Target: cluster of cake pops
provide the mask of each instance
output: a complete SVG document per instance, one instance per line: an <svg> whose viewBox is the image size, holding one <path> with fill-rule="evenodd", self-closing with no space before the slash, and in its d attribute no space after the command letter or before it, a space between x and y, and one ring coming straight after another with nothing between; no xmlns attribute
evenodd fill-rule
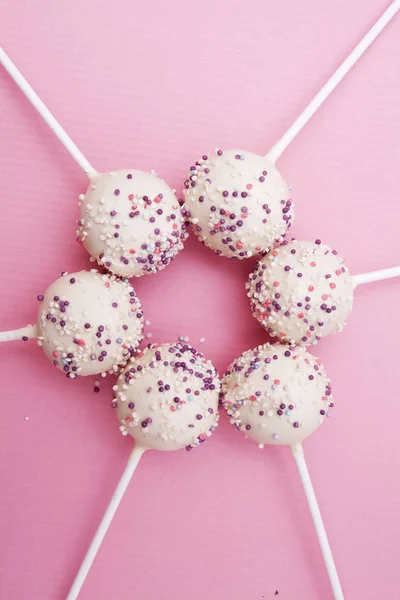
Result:
<svg viewBox="0 0 400 600"><path fill-rule="evenodd" d="M344 598L300 443L330 416L333 405L331 384L322 364L304 348L337 331L341 331L352 309L354 290L358 284L400 275L399 267L353 277L337 253L317 240L313 243L286 239L294 219L294 205L289 188L274 163L400 7L395 1L339 68L296 121L265 157L241 150L216 151L202 156L190 169L184 188L184 201L178 200L173 189L155 175L130 169L98 174L72 141L1 48L0 61L89 178L88 190L79 197L80 209L77 238L101 269L64 274L38 296L37 324L0 334L0 341L37 339L49 360L70 378L110 373L117 376L112 404L123 436L130 435L136 442L123 474L66 600L75 600L142 454L147 449L169 451L184 448L189 450L203 443L218 426L218 399L226 410L232 425L260 444L290 445L297 463L336 600ZM143 351L138 349L143 337L143 315L141 304L128 278L155 273L169 265L188 237L188 222L199 240L219 255L240 261L260 254L246 286L253 315L275 341L247 351L228 368L221 382L212 363L186 343L151 345Z"/></svg>

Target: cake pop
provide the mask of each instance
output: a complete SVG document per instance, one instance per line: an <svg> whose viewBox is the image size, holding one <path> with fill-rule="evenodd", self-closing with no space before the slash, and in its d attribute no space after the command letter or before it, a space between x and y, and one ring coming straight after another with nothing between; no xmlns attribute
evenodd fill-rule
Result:
<svg viewBox="0 0 400 600"><path fill-rule="evenodd" d="M36 338L50 361L70 378L111 372L117 373L121 366L125 365L143 337L143 316L140 303L132 286L113 275L102 274L95 270L72 273L65 273L51 284L43 294L38 295L39 306L36 325L13 331L0 333L0 341L8 341L20 339L26 341L30 338Z"/></svg>
<svg viewBox="0 0 400 600"><path fill-rule="evenodd" d="M152 347L132 357L128 365L119 376L117 384L114 388L115 396L114 404L123 434L130 434L139 445L159 450L174 450L185 447L189 450L204 441L215 425L217 414L215 403L219 386L217 373L211 363L205 362L203 356L186 344L178 343Z"/></svg>
<svg viewBox="0 0 400 600"><path fill-rule="evenodd" d="M244 432L246 436L258 442L260 449L266 444L290 445L305 492L331 584L335 600L344 600L344 596L323 522L305 460L301 442L321 425L330 414L333 405L330 382L320 361L307 352L304 348L276 343L263 345L245 352L228 368L222 380L221 400L235 428Z"/></svg>
<svg viewBox="0 0 400 600"><path fill-rule="evenodd" d="M282 137L264 157L242 150L231 150L225 151L218 149L213 153L203 155L190 169L183 191L186 205L186 214L198 239L218 254L229 258L244 259L269 250L277 243L281 243L293 221L294 213L290 189L274 164L313 115L397 12L400 7L400 3L395 0L339 67L306 108Z"/></svg>
<svg viewBox="0 0 400 600"><path fill-rule="evenodd" d="M283 239L293 220L293 204L288 187L276 167L267 159L252 153L235 150L223 151L218 149L215 154L205 155L191 167L189 178L185 183L184 194L187 208L190 213L193 230L202 242L218 254L231 258L244 259L264 251Z"/></svg>
<svg viewBox="0 0 400 600"><path fill-rule="evenodd" d="M136 277L157 272L165 268L183 247L183 242L187 238L186 223L180 204L173 190L161 179L154 174L129 169L100 173L96 171L47 108L4 51L0 47L0 62L47 124L87 176L90 181L86 193L79 196L80 218L78 222L77 239L88 251L93 260L115 274L126 277Z"/></svg>
<svg viewBox="0 0 400 600"><path fill-rule="evenodd" d="M77 598L92 564L140 459L144 451L149 449L169 451L185 448L189 450L205 441L212 433L218 425L218 402L220 390L220 382L216 371L211 362L186 343L173 343L175 344L152 345L142 352L137 353L121 373L114 388L114 398L112 405L116 412L122 435L130 435L136 442L125 469L68 594L67 600L73 600Z"/></svg>
<svg viewBox="0 0 400 600"><path fill-rule="evenodd" d="M81 218L78 222L77 238L84 246L91 256L96 258L98 263L105 266L109 271L128 277L138 277L156 272L165 268L183 247L183 242L187 237L185 220L181 213L181 206L174 193L164 181L152 174L134 170L121 170L114 172L89 175L90 183L86 193L79 197Z"/></svg>
<svg viewBox="0 0 400 600"><path fill-rule="evenodd" d="M238 360L233 363L224 376L222 390L224 397L223 404L230 417L230 422L262 446L266 444L293 445L301 442L318 428L330 414L333 407L330 381L320 360L308 353L304 348L279 344L266 344L255 349L244 352Z"/></svg>
<svg viewBox="0 0 400 600"><path fill-rule="evenodd" d="M256 263L246 285L253 315L267 331L271 337L276 337L281 341L288 341L300 344L315 344L323 337L342 330L352 309L354 290L357 284L400 275L400 266L359 276L352 277L342 258L334 251L317 239L315 243L295 241L286 242L268 253Z"/></svg>

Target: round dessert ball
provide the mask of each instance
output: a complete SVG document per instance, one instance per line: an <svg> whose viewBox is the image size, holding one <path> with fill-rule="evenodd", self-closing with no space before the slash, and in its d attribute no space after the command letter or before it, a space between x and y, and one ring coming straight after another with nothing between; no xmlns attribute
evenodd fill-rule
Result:
<svg viewBox="0 0 400 600"><path fill-rule="evenodd" d="M112 405L116 410L122 433L131 435L141 447L167 451L176 450L184 447L188 450L202 443L211 435L218 423L218 403L220 388L220 382L216 371L211 362L187 344L175 343L158 346L154 345L132 357L128 365L120 375L114 390L114 401Z"/></svg>
<svg viewBox="0 0 400 600"><path fill-rule="evenodd" d="M67 377L74 378L79 375L92 375L107 372L118 372L120 365L124 366L143 337L143 317L140 303L132 286L116 277L100 273L96 270L65 273L50 285L43 295L37 296L40 303L37 320L38 342L54 365L65 372Z"/></svg>
<svg viewBox="0 0 400 600"><path fill-rule="evenodd" d="M180 204L174 193L164 181L152 174L133 170L120 170L107 173L97 173L91 177L91 182L85 194L80 196L80 219L78 223L77 238L96 261L110 271L124 277L136 277L157 272L165 268L183 247L183 243L187 236L185 220L181 213Z"/></svg>
<svg viewBox="0 0 400 600"><path fill-rule="evenodd" d="M347 268L336 252L318 240L314 243L293 241L289 243L285 242L270 252L256 263L246 285L253 315L272 337L298 344L314 344L324 336L342 330L352 309L354 284Z"/></svg>
<svg viewBox="0 0 400 600"><path fill-rule="evenodd" d="M268 250L277 242L281 241L289 228L293 219L293 205L287 185L274 164L262 156L239 150L218 151L214 154L202 156L191 169L185 185L184 195L189 218L195 233L202 242L218 254L229 258L244 259Z"/></svg>
<svg viewBox="0 0 400 600"><path fill-rule="evenodd" d="M265 444L288 445L298 444L315 431L330 414L331 409L334 405L332 401L330 381L319 359L315 358L302 347L284 345L278 344L266 344L245 352L229 367L222 380L222 402L229 415L231 424L259 443L261 447Z"/></svg>

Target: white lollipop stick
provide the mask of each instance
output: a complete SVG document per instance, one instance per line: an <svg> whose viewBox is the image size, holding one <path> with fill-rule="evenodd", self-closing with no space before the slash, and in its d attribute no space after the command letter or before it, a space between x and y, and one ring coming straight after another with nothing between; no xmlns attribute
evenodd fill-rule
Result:
<svg viewBox="0 0 400 600"><path fill-rule="evenodd" d="M345 600L330 546L317 500L305 459L303 449L301 444L297 444L291 447L292 451L310 510L316 533L322 553L335 600Z"/></svg>
<svg viewBox="0 0 400 600"><path fill-rule="evenodd" d="M18 329L4 332L0 332L0 342L6 342L20 340L25 337L29 339L37 338L38 334L37 327L36 325L26 325L28 326Z"/></svg>
<svg viewBox="0 0 400 600"><path fill-rule="evenodd" d="M8 73L43 119L72 157L88 177L96 172L92 166L49 110L17 68L2 48L0 46L0 63Z"/></svg>
<svg viewBox="0 0 400 600"><path fill-rule="evenodd" d="M305 109L275 145L270 150L265 156L274 164L289 145L331 93L374 41L386 26L396 14L400 8L400 0L394 0L388 8L353 50L342 63L335 73L332 75Z"/></svg>
<svg viewBox="0 0 400 600"><path fill-rule="evenodd" d="M395 267L374 271L354 276L353 275L353 279L355 287L361 284L369 283L400 276L400 266Z"/></svg>
<svg viewBox="0 0 400 600"><path fill-rule="evenodd" d="M130 455L126 466L98 528L94 536L72 585L68 594L66 600L76 600L84 583L88 573L115 514L141 457L145 449L135 445Z"/></svg>

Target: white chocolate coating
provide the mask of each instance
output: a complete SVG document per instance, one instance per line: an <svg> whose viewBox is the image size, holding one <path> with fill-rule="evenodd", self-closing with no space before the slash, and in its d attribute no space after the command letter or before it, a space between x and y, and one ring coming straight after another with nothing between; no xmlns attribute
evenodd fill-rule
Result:
<svg viewBox="0 0 400 600"><path fill-rule="evenodd" d="M80 218L78 222L77 239L100 265L112 272L125 277L136 277L157 272L166 267L183 247L183 242L187 237L185 220L181 214L180 204L174 193L164 181L152 174L134 170L121 170L113 172L91 175L91 182L85 194L80 196Z"/></svg>
<svg viewBox="0 0 400 600"><path fill-rule="evenodd" d="M122 433L131 435L141 446L158 450L169 451L185 447L189 450L206 440L214 430L218 422L218 403L220 384L217 372L211 363L187 344L177 343L151 347L134 355L114 386L115 398L113 405L116 410Z"/></svg>
<svg viewBox="0 0 400 600"><path fill-rule="evenodd" d="M254 317L258 320L272 337L276 337L281 341L288 341L305 345L314 344L323 337L342 330L352 309L354 284L347 268L336 252L318 241L316 243L292 241L276 248L257 262L246 286Z"/></svg>
<svg viewBox="0 0 400 600"><path fill-rule="evenodd" d="M330 382L320 361L310 354L302 347L291 346L280 344L267 344L247 351L229 367L222 380L223 405L227 411L232 424L261 445L267 444L288 445L298 444L315 431L330 413L333 406Z"/></svg>
<svg viewBox="0 0 400 600"><path fill-rule="evenodd" d="M143 337L143 318L140 303L132 287L127 283L113 276L101 274L96 270L65 274L50 285L44 294L38 297L40 304L37 320L38 334L38 343L55 366L64 371L68 377L73 378L79 375L92 375L107 372L118 372L120 366L125 364Z"/></svg>
<svg viewBox="0 0 400 600"><path fill-rule="evenodd" d="M293 205L287 185L274 164L262 156L239 150L218 151L214 154L205 155L192 167L185 185L184 195L193 229L199 240L218 254L231 258L244 259L268 250L277 242L281 242L293 219Z"/></svg>

